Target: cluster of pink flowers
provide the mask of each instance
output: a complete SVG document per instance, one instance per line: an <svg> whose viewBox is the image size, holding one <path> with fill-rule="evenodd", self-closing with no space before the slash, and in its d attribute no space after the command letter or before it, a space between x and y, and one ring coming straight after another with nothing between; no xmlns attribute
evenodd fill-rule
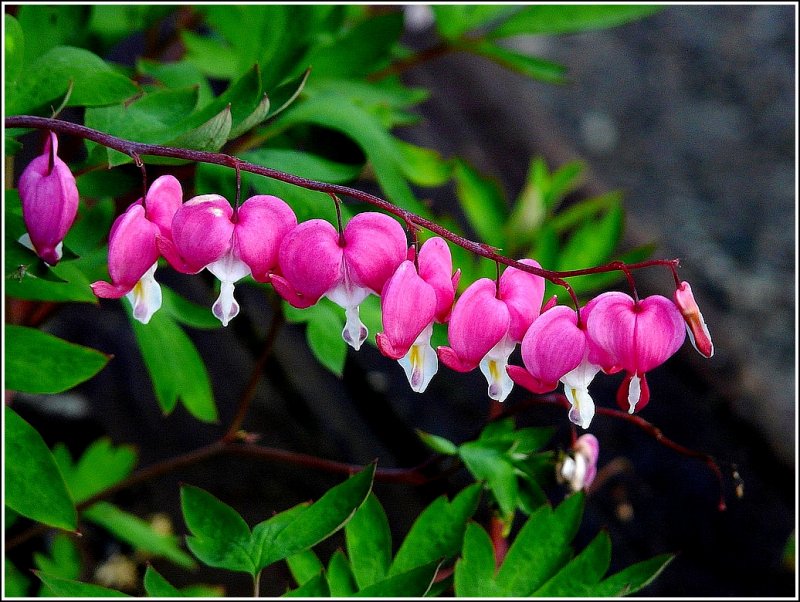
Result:
<svg viewBox="0 0 800 602"><path fill-rule="evenodd" d="M430 238L417 252L396 220L379 212L358 213L340 232L325 220L313 219L299 224L290 206L275 196L259 195L250 197L235 210L222 195L199 195L183 203L180 183L170 174L155 180L145 195L118 217L110 231L108 267L111 281L91 284L97 297L130 299L135 318L146 324L161 305L161 290L154 277L160 256L181 273L194 274L206 269L221 281L220 293L211 310L224 326L240 311L234 296L234 283L249 275L258 282L271 283L279 295L296 308L308 308L325 296L345 310L344 340L357 351L369 335L359 316L359 306L370 293L381 297L383 331L375 335L379 351L401 364L414 391L423 392L437 371L439 360L455 371L466 372L479 367L487 380L489 397L502 402L516 383L537 394L549 393L562 383L571 406L569 420L587 429L595 412L588 386L597 373L626 372L616 399L630 413L647 405L650 395L645 373L665 362L682 345L687 332L698 351L709 358L714 352L708 330L687 283L680 283L672 300L656 295L640 300L620 292L604 292L578 310L543 301L545 282L543 277L509 266L496 281L480 278L455 299L460 270L454 272L449 247L441 237ZM25 170L19 185L24 217L34 249L50 265L59 261L61 242L77 210L77 190L71 173L56 156L57 141L52 133L46 151ZM434 322L448 323L449 345L434 350L430 343ZM509 357L519 343L524 366L508 366ZM522 264L539 267L533 259L521 259Z"/></svg>

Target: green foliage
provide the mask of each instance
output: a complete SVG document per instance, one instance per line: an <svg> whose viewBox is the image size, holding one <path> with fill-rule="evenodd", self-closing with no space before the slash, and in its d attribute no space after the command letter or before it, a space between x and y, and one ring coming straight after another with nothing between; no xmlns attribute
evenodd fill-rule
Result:
<svg viewBox="0 0 800 602"><path fill-rule="evenodd" d="M6 407L4 416L5 424L5 505L22 515L45 524L67 530L74 531L77 525L77 515L74 504L63 478L50 451L37 431L11 408Z"/></svg>
<svg viewBox="0 0 800 602"><path fill-rule="evenodd" d="M662 7L654 5L577 5L573 6L555 5L537 5L525 7L514 14L489 33L490 37L498 38L526 34L557 34L572 33L615 26L645 17L662 10Z"/></svg>
<svg viewBox="0 0 800 602"><path fill-rule="evenodd" d="M73 460L65 445L57 443L53 450L53 456L75 502L80 503L123 480L131 473L137 462L137 455L132 446L127 445L113 446L109 438L103 437L90 444L77 461Z"/></svg>
<svg viewBox="0 0 800 602"><path fill-rule="evenodd" d="M192 585L181 588L177 588L171 584L159 573L152 566L148 565L144 577L143 584L145 591L149 597L160 598L183 597L181 598L192 597L209 598L220 597L224 595L224 591L220 586Z"/></svg>
<svg viewBox="0 0 800 602"><path fill-rule="evenodd" d="M4 558L4 594L9 597L26 597L29 586L29 581L23 573L11 562L6 558Z"/></svg>
<svg viewBox="0 0 800 602"><path fill-rule="evenodd" d="M345 531L348 557L351 559L355 580L359 588L363 589L380 581L386 576L390 568L392 552L391 543L391 533L385 512L375 496L371 494L346 526Z"/></svg>
<svg viewBox="0 0 800 602"><path fill-rule="evenodd" d="M47 574L41 571L32 571L43 583L55 597L66 598L73 598L77 597L84 598L127 597L131 596L120 591L89 583L66 579L56 576Z"/></svg>
<svg viewBox="0 0 800 602"><path fill-rule="evenodd" d="M44 573L56 577L73 580L78 579L81 568L81 561L80 554L73 538L60 532L53 539L50 545L50 556L40 553L34 553L33 558L35 566ZM38 597L56 597L58 596L43 583Z"/></svg>

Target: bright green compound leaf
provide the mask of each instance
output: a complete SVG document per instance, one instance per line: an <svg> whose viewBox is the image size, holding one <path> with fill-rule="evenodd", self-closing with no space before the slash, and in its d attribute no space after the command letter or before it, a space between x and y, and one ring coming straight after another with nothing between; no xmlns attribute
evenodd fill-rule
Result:
<svg viewBox="0 0 800 602"><path fill-rule="evenodd" d="M467 521L476 510L480 495L480 484L474 484L465 488L449 503L443 495L436 499L418 516L397 553L389 571L390 576L397 575L418 567L456 555L460 549Z"/></svg>
<svg viewBox="0 0 800 602"><path fill-rule="evenodd" d="M673 559L675 555L663 554L632 565L608 577L591 589L590 596L597 597L616 597L633 594L645 587L657 577Z"/></svg>
<svg viewBox="0 0 800 602"><path fill-rule="evenodd" d="M33 560L37 568L46 574L65 579L79 579L81 568L81 560L79 551L73 539L65 534L61 533L55 536L50 545L50 556L40 553L34 553ZM46 585L42 584L38 597L58 597Z"/></svg>
<svg viewBox="0 0 800 602"><path fill-rule="evenodd" d="M332 556L329 562L326 575L329 590L332 597L343 598L353 596L358 589L350 564L347 558L341 550L337 550Z"/></svg>
<svg viewBox="0 0 800 602"><path fill-rule="evenodd" d="M28 590L30 583L24 574L10 561L4 557L4 594L10 598L19 597L24 597L28 594Z"/></svg>
<svg viewBox="0 0 800 602"><path fill-rule="evenodd" d="M20 24L12 15L6 14L5 19L4 47L5 51L5 85L7 91L9 86L15 82L22 69L25 50L23 29Z"/></svg>
<svg viewBox="0 0 800 602"><path fill-rule="evenodd" d="M445 4L438 4L431 7L435 16L437 29L444 38L451 40L457 39L471 30L486 26L491 23L500 20L509 15L516 9L512 6L494 5L462 5L453 3L449 5Z"/></svg>
<svg viewBox="0 0 800 602"><path fill-rule="evenodd" d="M483 242L502 249L505 245L505 238L503 232L508 210L504 200L503 195L497 182L483 176L461 159L455 159L454 175L456 184L456 193L470 225Z"/></svg>
<svg viewBox="0 0 800 602"><path fill-rule="evenodd" d="M381 597L423 597L430 588L441 561L434 561L402 573L395 574L381 581L362 589L353 595L356 597L376 598Z"/></svg>
<svg viewBox="0 0 800 602"><path fill-rule="evenodd" d="M56 393L65 391L91 378L103 368L110 358L106 355L90 348L74 344L34 328L5 324L6 360L6 389L34 393Z"/></svg>
<svg viewBox="0 0 800 602"><path fill-rule="evenodd" d="M305 550L289 556L286 560L287 564L292 575L296 582L300 585L304 584L308 581L317 576L324 570L324 567L316 554L311 550Z"/></svg>
<svg viewBox="0 0 800 602"><path fill-rule="evenodd" d="M99 106L117 103L130 98L139 92L138 86L131 80L115 71L111 66L96 55L84 49L66 46L60 46L51 49L34 61L26 70L26 76L18 81L13 93L8 100L7 113L12 114L23 113L54 103L64 95L71 83L72 90L66 106Z"/></svg>
<svg viewBox="0 0 800 602"><path fill-rule="evenodd" d="M133 515L122 510L110 503L101 501L82 512L87 519L101 526L118 538L130 544L137 550L166 558L178 565L187 568L192 568L196 565L191 558L178 546L178 537L173 535L159 533L147 522Z"/></svg>
<svg viewBox="0 0 800 602"><path fill-rule="evenodd" d="M311 351L321 364L338 376L342 376L347 353L347 345L341 335L344 324L344 319L342 310L326 299L322 299L315 305L309 308L301 310L292 307L284 301L282 305L287 321L294 323L304 322L307 324L306 337Z"/></svg>
<svg viewBox="0 0 800 602"><path fill-rule="evenodd" d="M40 571L32 571L52 592L55 596L63 598L95 598L118 597L130 597L129 595L119 591L93 584L66 579L46 574Z"/></svg>
<svg viewBox="0 0 800 602"><path fill-rule="evenodd" d="M74 531L77 525L77 513L67 487L50 451L37 431L13 410L5 407L5 505L22 515L45 524L64 529Z"/></svg>
<svg viewBox="0 0 800 602"><path fill-rule="evenodd" d="M305 582L299 587L293 590L287 592L281 597L292 597L307 598L328 597L331 595L325 574L320 573Z"/></svg>
<svg viewBox="0 0 800 602"><path fill-rule="evenodd" d="M551 61L513 51L489 41L484 40L467 46L470 51L489 59L504 67L526 76L546 82L559 84L565 82L566 67Z"/></svg>
<svg viewBox="0 0 800 602"><path fill-rule="evenodd" d="M471 521L466 527L461 558L456 562L454 584L455 592L458 597L485 598L501 597L502 593L494 580L495 568L495 562L494 549L490 538L484 529Z"/></svg>
<svg viewBox="0 0 800 602"><path fill-rule="evenodd" d="M345 527L345 531L347 551L352 567L352 571L359 588L363 589L382 580L388 572L392 560L391 533L387 517L380 503L373 493L366 500Z"/></svg>
<svg viewBox="0 0 800 602"><path fill-rule="evenodd" d="M570 561L531 595L535 597L591 597L593 586L598 584L608 569L611 558L611 543L607 531L601 531L583 551Z"/></svg>
<svg viewBox="0 0 800 602"><path fill-rule="evenodd" d="M584 504L584 496L581 492L570 496L553 510L548 506L543 506L533 513L517 535L507 554L503 564L497 574L496 583L505 596L527 596L540 587L559 570L572 554L570 544L579 526Z"/></svg>
<svg viewBox="0 0 800 602"><path fill-rule="evenodd" d="M148 324L142 324L133 318L129 304L125 303L126 311L129 317L146 366L150 375L158 403L166 415L173 411L179 398L193 416L205 422L213 422L218 418L209 377L204 363L193 343L180 326L165 312L155 312ZM181 366L181 370L175 370L174 366ZM163 361L166 356L170 361Z"/></svg>
<svg viewBox="0 0 800 602"><path fill-rule="evenodd" d="M161 285L162 297L162 306L161 310L165 312L176 321L191 327L201 329L216 329L221 327L221 322L213 314L208 307L204 307L189 301L165 285Z"/></svg>
<svg viewBox="0 0 800 602"><path fill-rule="evenodd" d="M449 440L440 436L435 435L416 429L417 436L429 447L435 452L447 455L456 455L458 452L458 446Z"/></svg>
<svg viewBox="0 0 800 602"><path fill-rule="evenodd" d="M129 445L113 446L109 438L103 437L90 444L78 461L73 463L68 450L63 444L58 444L54 447L53 454L74 501L79 503L123 480L128 476L136 465L137 457L135 449Z"/></svg>
<svg viewBox="0 0 800 602"><path fill-rule="evenodd" d="M197 558L209 566L247 573L255 575L257 571L250 551L251 531L238 512L209 493L199 488L184 484L181 489L181 503L184 519L192 535L186 537L186 541L189 548Z"/></svg>
<svg viewBox="0 0 800 602"><path fill-rule="evenodd" d="M515 14L489 33L490 37L498 38L524 34L563 34L610 27L636 20L662 10L662 7L654 5L578 5L574 6L554 5L536 5L526 7Z"/></svg>

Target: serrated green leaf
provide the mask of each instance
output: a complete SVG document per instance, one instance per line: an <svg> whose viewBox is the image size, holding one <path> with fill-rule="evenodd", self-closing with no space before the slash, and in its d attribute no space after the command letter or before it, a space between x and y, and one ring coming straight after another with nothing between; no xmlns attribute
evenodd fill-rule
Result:
<svg viewBox="0 0 800 602"><path fill-rule="evenodd" d="M376 598L381 597L423 597L430 588L441 561L434 561L404 572L391 575L385 579L362 589L355 593L354 597Z"/></svg>
<svg viewBox="0 0 800 602"><path fill-rule="evenodd" d="M319 575L324 569L324 567L316 554L311 550L305 550L289 556L286 560L287 564L292 575L298 585L302 585Z"/></svg>
<svg viewBox="0 0 800 602"><path fill-rule="evenodd" d="M209 493L195 486L185 485L181 489L181 505L184 519L192 535L186 537L188 547L197 558L209 566L247 573L255 576L258 572L250 549L251 531L238 512Z"/></svg>
<svg viewBox="0 0 800 602"><path fill-rule="evenodd" d="M543 506L531 515L514 540L497 575L497 584L504 596L527 596L540 587L560 569L572 554L570 544L578 528L583 510L584 496L581 492L568 497L553 511L547 506Z"/></svg>
<svg viewBox="0 0 800 602"><path fill-rule="evenodd" d="M531 595L535 597L592 597L592 588L598 584L608 569L611 558L611 541L606 531L601 531L584 550L569 562Z"/></svg>
<svg viewBox="0 0 800 602"><path fill-rule="evenodd" d="M454 584L455 592L458 597L485 598L501 597L502 593L495 582L494 578L495 570L495 562L494 549L490 538L484 529L473 522L469 522L466 527L461 558L455 564Z"/></svg>
<svg viewBox="0 0 800 602"><path fill-rule="evenodd" d="M146 326L133 318L129 304L125 303L125 308L133 327L134 333L153 384L155 395L162 410L166 415L173 411L179 398L192 415L205 422L217 421L217 412L209 378L205 365L196 348L184 331L173 320L166 312L156 312ZM180 365L182 370L174 370L174 365ZM169 362L164 362L164 356L171 358Z"/></svg>
<svg viewBox="0 0 800 602"><path fill-rule="evenodd" d="M213 314L208 307L204 307L189 301L165 285L161 285L162 297L162 304L161 311L165 312L176 321L191 327L201 329L216 329L221 327L221 322Z"/></svg>
<svg viewBox="0 0 800 602"><path fill-rule="evenodd" d="M58 393L69 389L91 378L105 366L110 357L90 348L74 344L34 328L5 324L6 362L6 389L35 393Z"/></svg>
<svg viewBox="0 0 800 602"><path fill-rule="evenodd" d="M129 445L113 446L109 438L103 437L91 443L77 462L73 463L66 447L62 444L57 444L53 450L54 456L71 494L75 502L79 503L123 480L131 473L136 464L137 456L135 449Z"/></svg>
<svg viewBox="0 0 800 602"><path fill-rule="evenodd" d="M53 593L56 597L69 598L79 597L84 598L127 597L129 597L129 595L119 591L89 583L65 579L46 574L40 571L32 571Z"/></svg>
<svg viewBox="0 0 800 602"><path fill-rule="evenodd" d="M10 598L17 597L25 597L28 593L30 581L8 558L4 557L4 594Z"/></svg>
<svg viewBox="0 0 800 602"><path fill-rule="evenodd" d="M484 243L503 249L505 245L505 238L503 232L508 210L504 200L503 195L497 182L481 175L476 170L461 159L455 159L454 174L456 185L456 193L466 217L470 225Z"/></svg>
<svg viewBox="0 0 800 602"><path fill-rule="evenodd" d="M487 26L494 21L500 20L509 15L516 9L512 6L494 5L480 5L438 4L431 6L436 20L436 28L443 37L450 40L457 39L472 30Z"/></svg>
<svg viewBox="0 0 800 602"><path fill-rule="evenodd" d="M510 17L489 33L489 37L497 38L525 34L563 34L610 27L636 20L662 10L662 6L644 5L537 5L526 7Z"/></svg>
<svg viewBox="0 0 800 602"><path fill-rule="evenodd" d="M429 447L435 452L447 455L456 455L458 452L458 447L451 441L443 437L427 433L419 429L415 429L417 436Z"/></svg>
<svg viewBox="0 0 800 602"><path fill-rule="evenodd" d="M44 107L49 103L54 103L63 96L71 84L73 88L66 106L101 106L121 102L132 97L139 92L138 86L128 78L118 73L108 64L99 57L85 49L66 46L60 46L51 49L34 61L26 70L26 76L18 81L8 102L7 113L12 114L26 113Z"/></svg>
<svg viewBox="0 0 800 602"><path fill-rule="evenodd" d="M319 573L304 583L296 589L287 591L282 597L316 598L317 597L330 597L330 593L325 574Z"/></svg>
<svg viewBox="0 0 800 602"><path fill-rule="evenodd" d="M191 558L178 546L178 537L171 535L156 532L149 523L107 502L100 501L84 511L83 516L92 522L101 526L110 532L117 538L130 544L136 549L157 556L163 557L184 568L192 568L196 565Z"/></svg>
<svg viewBox="0 0 800 602"><path fill-rule="evenodd" d="M456 555L460 548L467 522L475 511L480 497L480 484L474 484L465 488L449 503L443 495L436 499L418 516L400 547L390 568L389 575L393 576L434 561L438 561Z"/></svg>
<svg viewBox="0 0 800 602"><path fill-rule="evenodd" d="M341 550L336 550L330 559L326 573L326 578L331 597L341 598L354 596L358 588L348 560Z"/></svg>
<svg viewBox="0 0 800 602"><path fill-rule="evenodd" d="M4 48L5 52L5 81L6 99L8 97L9 86L15 82L22 69L25 52L25 45L24 34L21 25L12 15L6 14L5 17Z"/></svg>
<svg viewBox="0 0 800 602"><path fill-rule="evenodd" d="M592 589L589 595L597 597L616 597L633 594L650 584L666 567L675 557L671 554L663 554L653 558L637 563L626 568L605 579Z"/></svg>
<svg viewBox="0 0 800 602"><path fill-rule="evenodd" d="M352 567L352 571L359 588L363 589L382 580L388 572L392 559L391 533L387 517L380 503L373 493L366 500L345 527L345 532L347 551Z"/></svg>
<svg viewBox="0 0 800 602"><path fill-rule="evenodd" d="M489 59L504 67L540 81L559 84L566 82L565 76L566 67L548 60L519 53L493 43L487 40L483 40L468 46L468 50Z"/></svg>
<svg viewBox="0 0 800 602"><path fill-rule="evenodd" d="M45 524L64 529L75 531L77 524L77 514L72 499L50 451L37 431L9 407L5 407L5 505L22 515Z"/></svg>
<svg viewBox="0 0 800 602"><path fill-rule="evenodd" d="M143 585L146 592L149 597L180 597L181 593L177 588L172 585L159 573L155 570L152 566L148 565L143 580Z"/></svg>

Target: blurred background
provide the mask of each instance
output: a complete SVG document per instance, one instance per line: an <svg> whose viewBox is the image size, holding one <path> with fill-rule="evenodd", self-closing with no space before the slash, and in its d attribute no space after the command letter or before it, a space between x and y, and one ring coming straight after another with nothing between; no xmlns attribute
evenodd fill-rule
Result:
<svg viewBox="0 0 800 602"><path fill-rule="evenodd" d="M796 39L796 7L788 5L750 6L671 6L638 22L578 35L516 37L517 48L568 66L568 84L556 85L532 81L473 55L452 54L419 65L403 74L403 82L428 88L432 96L419 107L423 122L397 131L403 139L469 160L482 172L494 176L513 199L522 188L532 155L544 157L552 168L580 158L588 165L582 187L572 194L578 199L620 188L627 213L626 247L655 242L655 257L682 259L679 275L691 283L714 339L716 354L706 361L687 344L667 364L648 375L653 399L642 415L678 444L714 456L722 467L727 511L718 512L719 483L703 461L676 454L629 424L597 416L590 429L601 442L600 475L589 496L579 547L605 527L612 537L612 570L667 551L679 555L642 596L791 596L795 590L794 554L788 551L796 522ZM366 463L377 457L383 467L415 465L429 455L414 433L417 428L461 442L475 436L489 409L482 376L441 370L424 395L410 393L401 369L370 346L349 353L341 380L320 366L308 350L302 324L282 327L245 429L264 433L262 443L347 462ZM69 306L48 329L62 337L115 354L107 368L71 395L53 398L20 397L15 406L50 441L65 440L76 450L102 434L138 446L142 466L218 438L222 427L196 422L181 406L165 419L157 408L130 326L118 302L95 307ZM161 507L183 533L178 504L178 482L216 488L251 523L340 481L340 477L284 465L221 458L118 494L119 503L142 513ZM252 332L265 333L272 315L261 291L243 286L237 293L243 312L226 330L189 332L210 370L223 426L229 422L260 350ZM375 485L399 541L420 509L442 492L454 493L467 482L458 476L434 486ZM404 42L414 49L429 46L433 25L424 6L407 7ZM568 441L568 423L561 410L542 408L518 413L519 424L557 424L556 443ZM166 269L163 281L202 303L209 298L210 280L186 278ZM636 272L640 294L672 294L671 278L661 269ZM598 404L612 406L618 378L597 378L592 393ZM229 595L247 595L248 584L212 570L207 581L225 583ZM264 593L280 593L287 577L273 566L262 581ZM451 188L423 192L437 208L456 207ZM183 572L158 564L158 569L177 585L193 581ZM522 403L526 395L517 389L506 402L508 409ZM90 550L96 560L109 556L109 549Z"/></svg>

